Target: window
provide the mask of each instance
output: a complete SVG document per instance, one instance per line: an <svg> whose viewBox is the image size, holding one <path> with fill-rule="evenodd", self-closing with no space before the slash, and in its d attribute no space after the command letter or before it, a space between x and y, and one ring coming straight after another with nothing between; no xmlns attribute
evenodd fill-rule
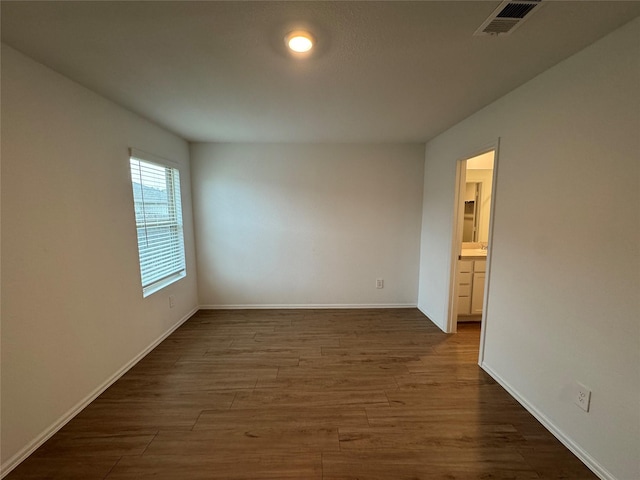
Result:
<svg viewBox="0 0 640 480"><path fill-rule="evenodd" d="M140 267L143 298L186 276L181 202L179 173L178 169L165 165L166 161L152 156L146 153L131 149L130 162Z"/></svg>

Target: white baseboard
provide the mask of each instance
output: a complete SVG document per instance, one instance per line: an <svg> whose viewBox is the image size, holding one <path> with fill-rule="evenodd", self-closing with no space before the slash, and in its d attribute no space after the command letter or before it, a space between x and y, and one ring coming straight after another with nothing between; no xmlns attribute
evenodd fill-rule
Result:
<svg viewBox="0 0 640 480"><path fill-rule="evenodd" d="M573 453L595 474L602 480L618 480L608 470L601 465L581 447L570 438L545 415L527 400L503 378L488 365L484 361L480 366L516 400L564 445Z"/></svg>
<svg viewBox="0 0 640 480"><path fill-rule="evenodd" d="M109 387L114 383L151 351L199 310L197 306L182 318L140 353L121 368L88 395L69 410L60 418L43 431L42 433L26 446L0 466L0 478L4 478L23 461L57 432Z"/></svg>
<svg viewBox="0 0 640 480"><path fill-rule="evenodd" d="M232 304L223 304L221 305L201 305L199 309L208 310L218 310L261 309L382 309L405 308L416 308L416 304L248 304L244 305Z"/></svg>

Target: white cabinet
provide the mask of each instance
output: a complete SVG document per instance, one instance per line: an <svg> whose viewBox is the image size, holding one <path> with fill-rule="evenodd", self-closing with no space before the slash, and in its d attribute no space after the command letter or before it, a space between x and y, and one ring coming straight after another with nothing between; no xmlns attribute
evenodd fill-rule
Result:
<svg viewBox="0 0 640 480"><path fill-rule="evenodd" d="M486 264L486 260L459 260L458 264L457 283L457 291L458 315L481 315L483 307L484 291Z"/></svg>

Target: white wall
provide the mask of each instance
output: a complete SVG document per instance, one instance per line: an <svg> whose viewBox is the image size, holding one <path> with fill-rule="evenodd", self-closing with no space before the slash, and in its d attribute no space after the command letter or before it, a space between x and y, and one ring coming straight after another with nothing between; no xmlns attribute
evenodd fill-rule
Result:
<svg viewBox="0 0 640 480"><path fill-rule="evenodd" d="M416 305L419 255L424 145L196 144L191 148L200 304L213 306L228 305L256 306L261 305ZM384 278L384 289L375 289L376 278Z"/></svg>
<svg viewBox="0 0 640 480"><path fill-rule="evenodd" d="M197 307L188 146L185 141L134 115L3 45L2 50L2 200L2 348L2 471L6 471L64 419L138 355ZM143 300L141 290L128 154L128 147L135 147L181 163L187 261L187 278ZM176 307L169 310L168 293L175 295Z"/></svg>
<svg viewBox="0 0 640 480"><path fill-rule="evenodd" d="M479 147L500 137L491 273L484 366L605 478L640 479L640 376L637 369L640 364L640 247L639 197L640 160L640 19L635 20L541 75L434 139L427 145L419 306L442 328L446 323L446 305L456 160L474 153ZM593 389L591 413L585 413L572 403L571 385L576 379Z"/></svg>

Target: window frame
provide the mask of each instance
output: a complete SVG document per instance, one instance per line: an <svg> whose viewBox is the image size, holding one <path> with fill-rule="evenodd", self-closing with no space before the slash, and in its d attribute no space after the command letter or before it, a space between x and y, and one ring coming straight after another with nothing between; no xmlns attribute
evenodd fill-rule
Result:
<svg viewBox="0 0 640 480"><path fill-rule="evenodd" d="M179 163L133 148L129 148L129 177L131 185L134 218L136 233L136 244L138 252L138 263L143 299L175 282L186 277L186 255L184 237L184 225L182 211L182 189ZM165 260L177 259L178 266L167 275L153 280L145 284L144 280L143 253L141 246L139 231L141 227L145 229L145 238L147 238L146 232L148 228L158 227L158 224L152 225L147 221L138 224L139 216L137 206L141 203L136 198L134 183L134 165L136 161L141 162L165 169L165 177L167 170L171 170L171 181L168 187L171 193L167 195L167 209L173 217L165 225L171 229L177 229L175 234L176 240L167 240L167 246L178 249L177 255L167 255L161 258ZM144 213L144 200L142 200L142 209Z"/></svg>

